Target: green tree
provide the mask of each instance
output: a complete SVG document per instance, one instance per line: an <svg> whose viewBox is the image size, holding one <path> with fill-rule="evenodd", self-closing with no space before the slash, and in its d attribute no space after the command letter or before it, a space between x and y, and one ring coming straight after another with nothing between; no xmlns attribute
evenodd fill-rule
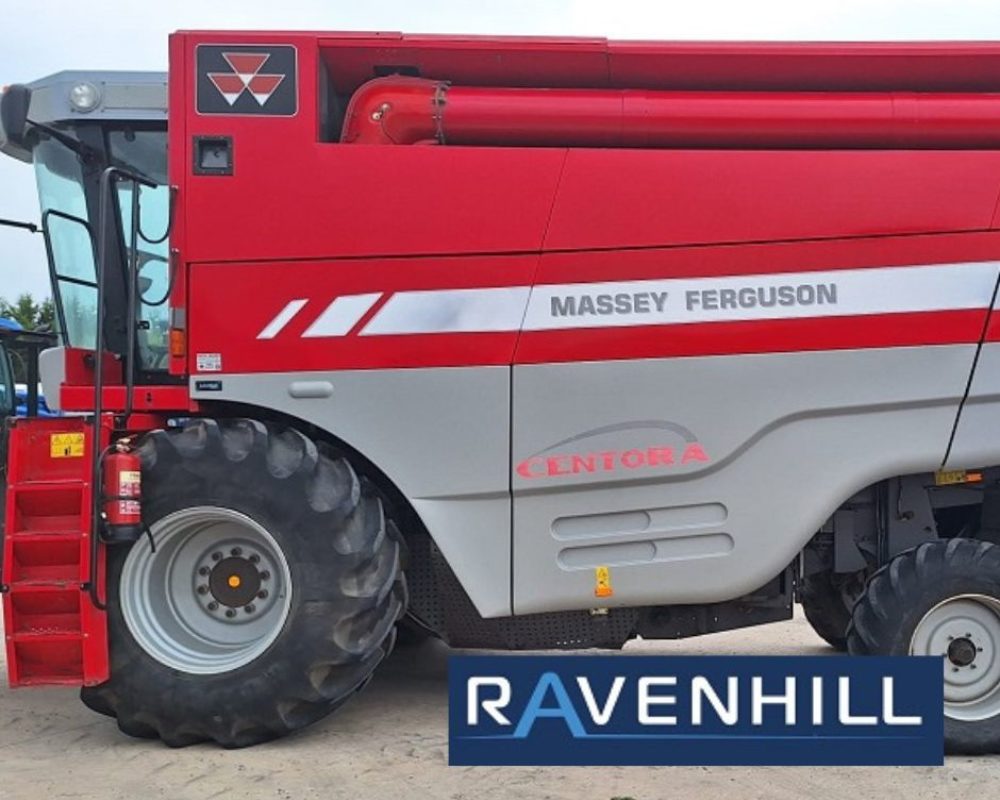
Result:
<svg viewBox="0 0 1000 800"><path fill-rule="evenodd" d="M42 302L39 309L39 314L37 320L37 328L45 330L56 330L55 311L54 301L50 298L45 298Z"/></svg>
<svg viewBox="0 0 1000 800"><path fill-rule="evenodd" d="M55 326L55 310L53 302L49 297L37 302L30 293L23 293L12 304L0 296L0 317L14 320L27 330L52 330ZM24 352L17 346L8 346L7 350L11 358L15 375L15 381L22 383L26 381L27 371Z"/></svg>
<svg viewBox="0 0 1000 800"><path fill-rule="evenodd" d="M12 303L0 297L0 316L14 320L27 330L53 329L55 318L54 302L48 297L38 302L30 293L23 293Z"/></svg>

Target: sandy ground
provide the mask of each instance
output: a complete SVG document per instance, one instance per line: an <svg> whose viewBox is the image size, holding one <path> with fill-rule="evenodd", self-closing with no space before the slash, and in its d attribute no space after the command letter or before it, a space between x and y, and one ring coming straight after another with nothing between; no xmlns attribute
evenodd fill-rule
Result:
<svg viewBox="0 0 1000 800"><path fill-rule="evenodd" d="M226 751L207 745L178 750L120 735L114 723L83 708L73 690L12 690L0 687L0 798L103 798L201 800L224 797L273 798L284 800L349 798L361 800L436 798L489 800L493 798L570 798L574 800L718 798L873 800L1000 796L1000 758L951 758L943 768L454 768L447 767L446 688L447 647L434 643L395 653L363 695L331 718L291 738L243 751ZM800 654L829 652L801 617L786 623L679 642L633 643L630 649L657 654Z"/></svg>

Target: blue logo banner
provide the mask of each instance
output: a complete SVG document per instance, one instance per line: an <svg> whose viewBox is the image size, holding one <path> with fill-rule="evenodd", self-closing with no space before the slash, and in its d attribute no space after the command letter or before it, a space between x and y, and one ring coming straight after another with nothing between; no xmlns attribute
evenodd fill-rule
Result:
<svg viewBox="0 0 1000 800"><path fill-rule="evenodd" d="M452 656L449 662L449 762L453 765L939 765L943 763L943 672L940 658L759 657L511 656Z"/></svg>

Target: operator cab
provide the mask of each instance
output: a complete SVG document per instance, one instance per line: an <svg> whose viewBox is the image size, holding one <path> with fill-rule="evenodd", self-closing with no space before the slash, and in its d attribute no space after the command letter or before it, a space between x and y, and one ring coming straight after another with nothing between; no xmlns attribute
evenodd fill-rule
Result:
<svg viewBox="0 0 1000 800"><path fill-rule="evenodd" d="M169 259L170 196L167 177L167 77L165 73L67 71L58 73L23 87L11 87L0 99L0 152L34 164L61 345L93 351L98 344L98 257L103 244L107 267L103 348L131 364L136 384L167 383L170 276ZM135 263L137 269L134 346L129 348L128 273L135 191L139 192ZM101 232L101 177L108 167L116 167L149 181L150 187L127 180L111 181L111 210ZM58 397L53 387L45 387L50 397Z"/></svg>

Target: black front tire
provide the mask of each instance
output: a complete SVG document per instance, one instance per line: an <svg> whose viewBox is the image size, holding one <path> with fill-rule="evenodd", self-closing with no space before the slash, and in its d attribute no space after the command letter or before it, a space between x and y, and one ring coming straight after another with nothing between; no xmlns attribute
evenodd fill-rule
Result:
<svg viewBox="0 0 1000 800"><path fill-rule="evenodd" d="M397 624L396 646L397 650L403 648L414 648L419 647L432 640L439 638L435 633L414 617L407 615Z"/></svg>
<svg viewBox="0 0 1000 800"><path fill-rule="evenodd" d="M974 540L956 539L929 542L899 555L872 576L864 593L854 608L848 634L848 650L851 655L910 655L915 631L928 614L945 603L969 596L1000 600L1000 546ZM995 715L973 721L951 717L945 703L945 747L949 754L983 754L1000 752L1000 705Z"/></svg>
<svg viewBox="0 0 1000 800"><path fill-rule="evenodd" d="M109 549L108 579L111 676L108 682L82 691L82 700L96 711L116 717L121 730L133 736L158 737L171 746L184 746L208 740L229 748L244 747L288 734L326 716L364 687L393 645L396 625L406 609L406 588L401 566L401 542L393 524L386 519L380 499L361 482L347 460L336 458L293 429L275 427L253 420L215 421L201 418L180 429L149 433L138 448L142 463L144 520L149 524L183 508L213 506L236 510L264 527L279 545L291 573L291 601L284 625L268 649L247 665L218 674L192 674L168 667L146 652L131 634L119 601L119 581L128 548ZM149 547L143 539L135 547Z"/></svg>

